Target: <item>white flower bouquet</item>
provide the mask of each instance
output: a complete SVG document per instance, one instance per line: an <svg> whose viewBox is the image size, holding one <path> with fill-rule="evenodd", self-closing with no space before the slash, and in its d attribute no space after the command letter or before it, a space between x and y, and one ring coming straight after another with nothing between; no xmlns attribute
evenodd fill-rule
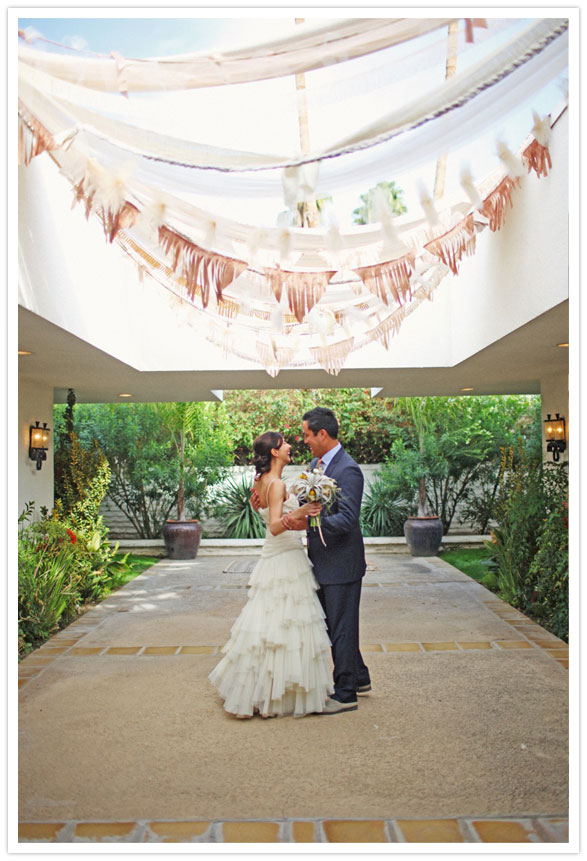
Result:
<svg viewBox="0 0 587 861"><path fill-rule="evenodd" d="M291 486L291 491L298 499L301 504L312 502L321 503L325 510L329 509L340 490L335 480L324 474L321 469L316 468L312 470L307 469L302 472L299 477ZM324 546L326 546L321 529L320 514L310 517L309 522L310 527L317 528Z"/></svg>

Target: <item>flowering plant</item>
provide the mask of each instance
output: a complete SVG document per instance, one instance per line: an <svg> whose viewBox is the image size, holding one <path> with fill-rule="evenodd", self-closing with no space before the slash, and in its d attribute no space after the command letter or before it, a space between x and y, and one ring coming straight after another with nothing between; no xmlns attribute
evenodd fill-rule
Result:
<svg viewBox="0 0 587 861"><path fill-rule="evenodd" d="M297 497L301 504L314 502L321 503L325 510L329 509L340 490L335 480L324 474L321 469L315 468L313 470L305 469L291 487L291 492ZM310 517L309 522L310 526L318 529L323 545L326 546L321 529L320 514Z"/></svg>

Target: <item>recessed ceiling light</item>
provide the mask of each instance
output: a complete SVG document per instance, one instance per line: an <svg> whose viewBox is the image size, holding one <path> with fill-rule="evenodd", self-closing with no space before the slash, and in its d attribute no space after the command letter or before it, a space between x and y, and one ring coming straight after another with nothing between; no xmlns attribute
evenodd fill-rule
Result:
<svg viewBox="0 0 587 861"><path fill-rule="evenodd" d="M475 390L472 388L474 387L464 387L466 388L461 388L461 391L466 392Z"/></svg>
<svg viewBox="0 0 587 861"><path fill-rule="evenodd" d="M32 353L31 351L23 350L18 350L18 355L27 356L32 355Z"/></svg>
<svg viewBox="0 0 587 861"><path fill-rule="evenodd" d="M569 345L569 343L567 342L557 343L558 348L559 347L568 347Z"/></svg>
<svg viewBox="0 0 587 861"><path fill-rule="evenodd" d="M125 398L132 397L132 394L128 393L121 393L117 396Z"/></svg>

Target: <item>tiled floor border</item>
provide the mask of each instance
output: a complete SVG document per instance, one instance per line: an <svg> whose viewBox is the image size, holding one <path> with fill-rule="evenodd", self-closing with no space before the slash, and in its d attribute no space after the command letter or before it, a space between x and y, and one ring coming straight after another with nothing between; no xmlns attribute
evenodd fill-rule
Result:
<svg viewBox="0 0 587 861"><path fill-rule="evenodd" d="M114 822L62 821L58 822L21 822L19 826L19 843L48 842L68 843L73 842L203 842L226 843L265 842L330 842L352 843L356 842L469 843L568 843L568 819L566 815L551 815L489 818L469 816L433 819L337 819L221 820L168 821L145 820Z"/></svg>
<svg viewBox="0 0 587 861"><path fill-rule="evenodd" d="M218 655L222 647L218 645L145 645L141 646L107 645L85 647L76 645L78 641L72 638L60 641L55 638L50 644L44 645L22 661L19 666L19 688L24 686L30 680L36 677L55 661L61 658L98 657L152 657L189 655L193 656ZM568 667L568 648L561 640L561 645L549 642L545 644L534 643L525 640L501 640L470 642L422 642L361 644L361 651L392 654L397 656L417 653L429 654L437 652L472 652L485 651L500 652L504 651L540 649L548 654L561 665Z"/></svg>

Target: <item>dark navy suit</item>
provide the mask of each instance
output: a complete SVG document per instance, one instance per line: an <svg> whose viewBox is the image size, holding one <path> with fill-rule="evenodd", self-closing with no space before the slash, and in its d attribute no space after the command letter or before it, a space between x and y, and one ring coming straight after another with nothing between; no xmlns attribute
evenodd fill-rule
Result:
<svg viewBox="0 0 587 861"><path fill-rule="evenodd" d="M320 586L318 596L325 612L334 665L334 698L343 702L356 701L356 688L370 683L369 672L359 651L359 609L362 580L366 570L364 544L360 526L360 512L364 481L360 468L342 447L323 471L337 482L340 492L329 511L321 513L321 526L326 548L322 543L318 530L312 527L308 531L308 555L314 567L314 574ZM310 465L311 470L316 467L318 459L314 458Z"/></svg>

